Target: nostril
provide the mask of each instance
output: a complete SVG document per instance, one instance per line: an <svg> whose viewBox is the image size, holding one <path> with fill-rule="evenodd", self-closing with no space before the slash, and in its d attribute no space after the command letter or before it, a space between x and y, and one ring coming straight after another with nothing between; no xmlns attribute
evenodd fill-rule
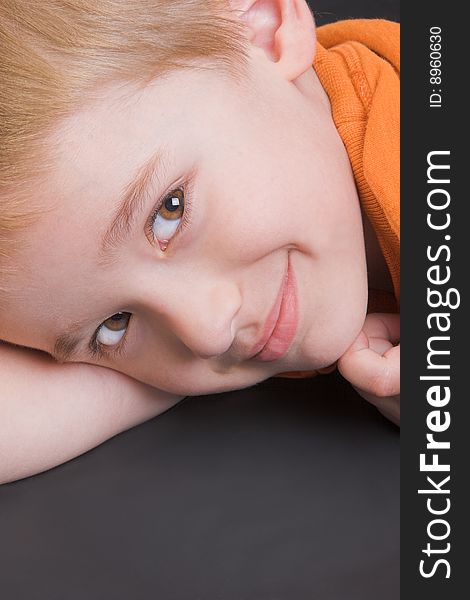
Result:
<svg viewBox="0 0 470 600"><path fill-rule="evenodd" d="M233 333L234 329L232 322L228 322L225 320L219 320L212 314L206 312L206 317L203 321L190 318L183 321L181 319L174 330L179 339L190 352L196 357L205 360L217 358L227 353L232 346L234 339Z"/></svg>
<svg viewBox="0 0 470 600"><path fill-rule="evenodd" d="M235 315L237 315L241 305L241 295L237 285L231 282L223 281L216 284L204 281L201 276L196 286L192 285L183 298L181 293L177 294L167 306L167 316L171 329L188 350L195 356L202 359L216 358L226 353L231 347L237 332Z"/></svg>

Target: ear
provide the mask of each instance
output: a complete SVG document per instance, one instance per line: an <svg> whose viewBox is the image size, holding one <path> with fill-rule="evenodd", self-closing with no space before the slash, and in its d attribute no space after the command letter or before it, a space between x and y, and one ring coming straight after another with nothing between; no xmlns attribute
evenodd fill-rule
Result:
<svg viewBox="0 0 470 600"><path fill-rule="evenodd" d="M282 74L287 80L291 81L295 79L312 66L316 47L316 30L313 16L305 0L230 0L230 4L233 11L246 26L248 38L253 45L264 50L269 59L276 63Z"/></svg>

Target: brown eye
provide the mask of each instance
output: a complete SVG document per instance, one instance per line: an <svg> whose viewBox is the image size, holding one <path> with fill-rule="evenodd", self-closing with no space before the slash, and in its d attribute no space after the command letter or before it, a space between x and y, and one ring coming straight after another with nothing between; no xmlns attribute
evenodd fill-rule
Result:
<svg viewBox="0 0 470 600"><path fill-rule="evenodd" d="M96 339L101 344L111 346L117 344L123 337L127 329L131 314L127 312L119 312L104 321L99 328Z"/></svg>
<svg viewBox="0 0 470 600"><path fill-rule="evenodd" d="M182 190L176 190L167 196L158 212L159 216L164 219L169 220L174 220L179 219L182 217L184 210L184 194Z"/></svg>
<svg viewBox="0 0 470 600"><path fill-rule="evenodd" d="M152 235L159 245L161 250L165 251L172 237L175 235L183 221L184 207L185 205L183 189L176 189L167 195L159 209L154 214L152 221Z"/></svg>
<svg viewBox="0 0 470 600"><path fill-rule="evenodd" d="M128 324L130 316L130 313L123 312L119 312L114 315L103 322L103 325L108 329L112 331L120 331L126 328Z"/></svg>

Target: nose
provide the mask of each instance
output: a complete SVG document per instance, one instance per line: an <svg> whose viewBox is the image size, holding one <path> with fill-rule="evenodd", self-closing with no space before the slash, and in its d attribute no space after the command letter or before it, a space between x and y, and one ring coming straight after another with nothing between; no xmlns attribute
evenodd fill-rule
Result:
<svg viewBox="0 0 470 600"><path fill-rule="evenodd" d="M210 283L206 282L205 285L185 286L180 286L171 303L165 311L168 324L172 331L187 348L201 358L210 358L219 356L227 352L233 343L235 332L234 319L241 306L241 295L237 284L227 282L219 283Z"/></svg>

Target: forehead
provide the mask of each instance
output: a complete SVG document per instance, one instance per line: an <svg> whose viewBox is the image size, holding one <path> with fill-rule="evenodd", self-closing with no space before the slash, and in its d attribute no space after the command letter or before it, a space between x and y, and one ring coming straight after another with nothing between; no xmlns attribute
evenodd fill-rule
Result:
<svg viewBox="0 0 470 600"><path fill-rule="evenodd" d="M97 182L104 185L107 180L113 182L113 188L124 183L125 176L148 158L149 149L166 142L170 145L174 142L182 152L186 146L184 142L192 134L199 144L213 136L214 129L208 126L214 122L218 128L224 123L230 127L229 114L233 115L232 121L239 120L241 98L245 109L251 105L244 91L230 79L214 70L187 70L174 72L157 79L141 90L129 83L106 85L93 99L72 115L62 121L51 138L51 143L59 149L57 165L50 178L50 188L54 195L57 188L77 190L93 189Z"/></svg>
<svg viewBox="0 0 470 600"><path fill-rule="evenodd" d="M126 171L140 165L150 146L155 146L165 134L165 123L170 119L169 111L175 110L175 105L167 106L160 84L142 92L130 92L123 96L117 88L108 88L102 100L91 103L64 120L56 132L54 141L60 148L60 158L50 183L54 187L67 182L69 188L75 189L93 188L99 180L102 186L108 181L113 183L113 188L123 182L127 173L121 167L126 167ZM159 110L155 110L155 103L158 99Z"/></svg>

